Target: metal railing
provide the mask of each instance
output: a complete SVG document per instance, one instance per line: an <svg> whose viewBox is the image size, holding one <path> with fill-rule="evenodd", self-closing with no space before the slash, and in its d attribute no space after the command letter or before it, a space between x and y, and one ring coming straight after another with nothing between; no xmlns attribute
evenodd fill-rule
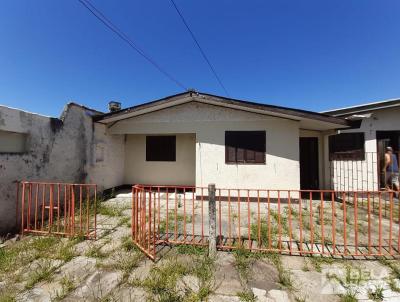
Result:
<svg viewBox="0 0 400 302"><path fill-rule="evenodd" d="M96 194L97 188L95 184L45 183L47 182L36 182L22 181L17 184L17 213L20 217L21 233L24 234L29 233L33 234L46 235L50 234L70 237L79 236L92 239L96 239Z"/></svg>
<svg viewBox="0 0 400 302"><path fill-rule="evenodd" d="M365 152L363 158L364 159L356 160L350 158L346 159L333 159L329 161L329 180L328 184L330 189L340 191L377 191L383 189L394 189L391 184L386 183L388 174L383 168L384 154L380 154L376 152ZM395 153L399 164L400 162L400 152Z"/></svg>
<svg viewBox="0 0 400 302"><path fill-rule="evenodd" d="M400 231L399 227L400 209L397 192L387 191L355 191L351 192L327 190L310 191L292 190L257 190L217 188L215 192L216 210L217 248L224 250L243 248L253 251L276 252L294 255L306 255L315 254L335 256L368 256L399 255L400 247ZM145 186L136 185L132 190L132 239L150 258L155 259L160 247L167 244L185 244L207 246L209 233L208 188L199 187Z"/></svg>

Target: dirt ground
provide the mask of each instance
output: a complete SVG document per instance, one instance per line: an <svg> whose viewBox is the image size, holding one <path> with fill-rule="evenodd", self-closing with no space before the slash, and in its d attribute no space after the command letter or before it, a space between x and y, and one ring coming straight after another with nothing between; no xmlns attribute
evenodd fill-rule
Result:
<svg viewBox="0 0 400 302"><path fill-rule="evenodd" d="M0 245L0 302L8 301L194 301L329 301L400 301L400 262L396 260L381 259L377 260L356 260L334 259L326 257L310 257L290 256L268 253L253 253L240 249L234 252L219 252L215 258L208 257L206 249L187 246L178 246L164 250L161 258L155 263L149 260L136 248L131 239L131 212L130 208L131 198L123 193L115 198L105 201L98 210L98 239L89 241L81 238L68 239L64 238L26 236L19 240L13 239L5 241Z"/></svg>

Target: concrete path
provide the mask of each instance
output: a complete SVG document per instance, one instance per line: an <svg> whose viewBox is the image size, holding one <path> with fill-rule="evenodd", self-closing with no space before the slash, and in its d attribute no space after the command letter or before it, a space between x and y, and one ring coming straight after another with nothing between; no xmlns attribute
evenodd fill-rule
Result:
<svg viewBox="0 0 400 302"><path fill-rule="evenodd" d="M340 301L345 298L354 297L361 301L370 301L379 297L386 301L400 301L400 263L396 260L367 261L363 260L335 260L331 258L288 256L272 254L261 255L240 250L233 253L220 251L215 259L206 258L204 249L187 246L175 247L165 251L162 258L155 263L149 260L133 245L130 237L131 231L130 211L131 199L129 195L120 195L101 204L98 217L99 238L95 241L84 241L45 237L25 237L21 240L4 242L0 256L0 301L216 301L294 301Z"/></svg>

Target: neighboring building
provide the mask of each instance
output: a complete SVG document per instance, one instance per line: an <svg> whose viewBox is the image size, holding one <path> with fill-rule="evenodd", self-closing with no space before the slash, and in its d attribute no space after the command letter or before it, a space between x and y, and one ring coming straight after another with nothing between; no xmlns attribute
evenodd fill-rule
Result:
<svg viewBox="0 0 400 302"><path fill-rule="evenodd" d="M112 136L106 135L106 130L104 125L93 123L92 116L100 113L94 110L70 102L65 108L60 118L53 118L6 107L0 105L0 235L15 231L19 217L16 213L16 201L17 189L15 181L28 180L32 181L82 183L100 183L100 189L120 185L122 180L123 163L119 159L124 155L124 136Z"/></svg>
<svg viewBox="0 0 400 302"><path fill-rule="evenodd" d="M325 171L332 180L332 188L338 190L377 190L385 187L384 178L384 174L382 171L385 149L387 146L391 146L399 157L400 145L400 99L392 99L383 101L350 107L321 112L336 117L344 118L352 123L352 129L340 130L338 135L328 136L329 153L326 160L326 166L331 168Z"/></svg>

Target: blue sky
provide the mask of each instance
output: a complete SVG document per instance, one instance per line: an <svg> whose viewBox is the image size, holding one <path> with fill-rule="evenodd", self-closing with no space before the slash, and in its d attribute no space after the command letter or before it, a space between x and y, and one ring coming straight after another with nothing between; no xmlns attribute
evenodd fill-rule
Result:
<svg viewBox="0 0 400 302"><path fill-rule="evenodd" d="M316 111L391 98L400 97L400 27L398 19L400 1L345 0L341 1L292 1L175 0L226 87L231 97ZM165 77L103 25L76 0L0 0L0 104L58 117L65 103L73 101L104 111L109 100L120 100L125 107L181 92L182 89ZM169 0L125 1L90 0L93 4L126 33L166 70L188 87L214 94L225 95L206 65Z"/></svg>

